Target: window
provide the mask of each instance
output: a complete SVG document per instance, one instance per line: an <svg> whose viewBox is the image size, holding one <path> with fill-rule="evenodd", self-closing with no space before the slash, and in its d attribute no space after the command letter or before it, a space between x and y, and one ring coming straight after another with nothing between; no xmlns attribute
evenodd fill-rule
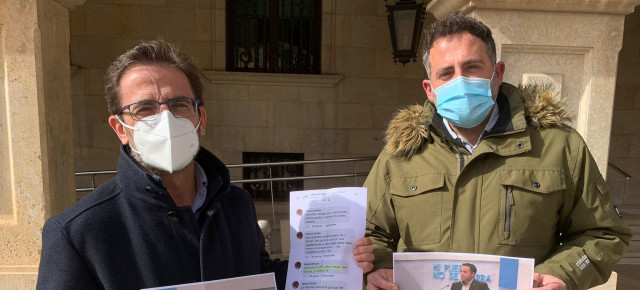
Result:
<svg viewBox="0 0 640 290"><path fill-rule="evenodd" d="M226 66L228 71L282 73L311 74L320 74L321 36L321 0L226 0L226 42L227 62Z"/></svg>
<svg viewBox="0 0 640 290"><path fill-rule="evenodd" d="M267 167L251 167L243 168L243 179L267 179L270 175L274 178L285 177L299 177L304 176L304 166L300 164L298 165L291 165ZM281 153L259 152L243 152L243 164L254 163L281 162L290 161L300 161L304 160L304 153ZM273 192L275 201L289 201L289 192L303 189L303 180L289 180L287 181L273 181ZM256 182L254 183L244 183L242 187L252 195L254 201L271 201L271 186L269 182Z"/></svg>

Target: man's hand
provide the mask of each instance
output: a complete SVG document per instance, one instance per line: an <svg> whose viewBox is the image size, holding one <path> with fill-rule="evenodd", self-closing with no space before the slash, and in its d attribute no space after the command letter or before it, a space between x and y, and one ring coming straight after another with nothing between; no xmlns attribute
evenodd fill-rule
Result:
<svg viewBox="0 0 640 290"><path fill-rule="evenodd" d="M387 290L397 290L399 289L398 285L392 283L393 279L393 269L379 269L372 273L367 276L367 283L366 290L376 290L380 289Z"/></svg>
<svg viewBox="0 0 640 290"><path fill-rule="evenodd" d="M357 265L363 269L363 273L367 273L373 269L373 262L375 259L373 252L373 248L371 239L367 237L364 237L356 241L356 247L353 251L354 259L357 263Z"/></svg>
<svg viewBox="0 0 640 290"><path fill-rule="evenodd" d="M546 274L534 273L533 280L533 289L556 290L566 290L566 284L559 279L553 276Z"/></svg>

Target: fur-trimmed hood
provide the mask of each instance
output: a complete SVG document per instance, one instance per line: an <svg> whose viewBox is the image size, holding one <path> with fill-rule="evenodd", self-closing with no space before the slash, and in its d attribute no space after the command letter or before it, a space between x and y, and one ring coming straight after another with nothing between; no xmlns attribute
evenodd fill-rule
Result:
<svg viewBox="0 0 640 290"><path fill-rule="evenodd" d="M510 104L512 115L517 117L523 113L525 123L538 130L553 127L570 121L572 117L564 108L564 100L559 100L554 92L546 85L527 85L516 88L504 82L499 91L507 96ZM408 159L422 148L427 141L432 140L433 127L432 120L436 112L435 106L427 101L424 106L418 105L413 105L399 110L389 124L385 134L385 151L393 156ZM519 98L522 103L516 103Z"/></svg>

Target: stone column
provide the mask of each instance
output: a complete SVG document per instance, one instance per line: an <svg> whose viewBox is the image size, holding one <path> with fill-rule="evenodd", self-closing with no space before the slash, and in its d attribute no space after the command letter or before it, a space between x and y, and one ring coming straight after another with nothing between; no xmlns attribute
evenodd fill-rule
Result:
<svg viewBox="0 0 640 290"><path fill-rule="evenodd" d="M560 97L565 99L569 110L574 116L573 126L585 139L595 159L602 174L606 175L618 57L622 42L625 15L633 12L635 6L640 4L640 0L604 0L600 1L566 0L432 0L426 9L438 19L448 16L456 11L460 11L482 21L490 27L496 42L498 59L504 61L506 65L504 81L515 85L533 82L547 82L553 84Z"/></svg>
<svg viewBox="0 0 640 290"><path fill-rule="evenodd" d="M81 4L86 0L0 0L0 80L0 289L34 289L40 256L42 227L45 220L52 215L58 213L75 201L75 192L73 138L71 118L72 114L70 91L69 36L69 22L68 9Z"/></svg>

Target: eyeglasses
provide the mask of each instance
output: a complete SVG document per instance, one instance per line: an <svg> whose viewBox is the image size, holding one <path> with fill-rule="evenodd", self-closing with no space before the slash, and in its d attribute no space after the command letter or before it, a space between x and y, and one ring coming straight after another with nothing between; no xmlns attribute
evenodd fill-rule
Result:
<svg viewBox="0 0 640 290"><path fill-rule="evenodd" d="M165 102L147 101L139 102L127 105L122 108L115 114L121 116L125 110L129 110L129 113L132 119L139 120L143 118L147 118L150 120L154 120L159 115L162 105L167 105L168 109L175 117L182 118L190 117L197 114L197 110L200 100L192 98L180 98L174 99Z"/></svg>

